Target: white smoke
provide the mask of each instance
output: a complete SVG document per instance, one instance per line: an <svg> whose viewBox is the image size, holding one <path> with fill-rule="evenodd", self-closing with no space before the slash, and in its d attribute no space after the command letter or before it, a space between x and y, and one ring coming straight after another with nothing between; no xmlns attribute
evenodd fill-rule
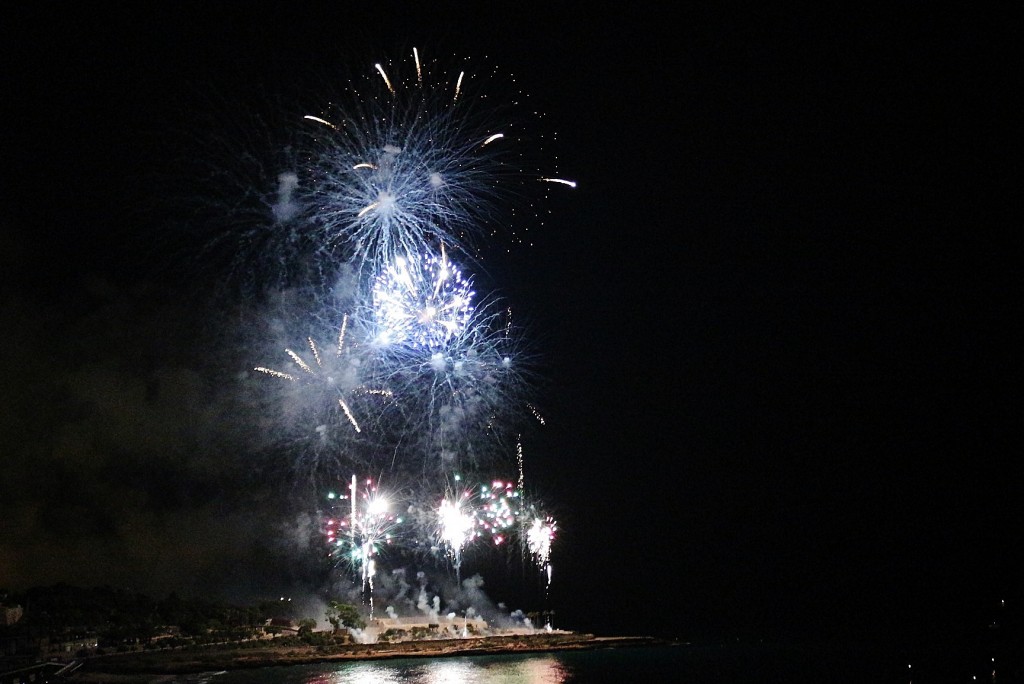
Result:
<svg viewBox="0 0 1024 684"><path fill-rule="evenodd" d="M272 211L276 222L280 223L284 223L291 220L299 213L300 207L294 200L293 195L298 186L298 176L293 172L286 172L279 174L278 179L277 201L272 207Z"/></svg>

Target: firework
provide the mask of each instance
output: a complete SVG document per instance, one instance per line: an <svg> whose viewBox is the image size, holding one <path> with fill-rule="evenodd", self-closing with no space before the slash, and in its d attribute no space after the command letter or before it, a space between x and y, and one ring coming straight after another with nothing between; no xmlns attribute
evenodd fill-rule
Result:
<svg viewBox="0 0 1024 684"><path fill-rule="evenodd" d="M357 389L363 389L356 379L355 373L356 365L342 362L326 364L314 340L310 336L307 340L315 365L308 363L302 356L290 349L284 349L297 368L291 372L285 372L265 367L258 366L254 370L285 380L293 382L304 381L329 395L338 405L355 431L360 433L361 429L345 397ZM347 322L347 317L342 325L336 352L327 358L341 361L345 329Z"/></svg>
<svg viewBox="0 0 1024 684"><path fill-rule="evenodd" d="M436 513L434 527L429 532L442 546L457 572L461 566L465 550L475 542L484 542L493 547L516 545L530 553L542 568L548 567L550 559L550 545L554 537L554 518L538 513L536 505L527 501L521 488L510 481L495 479L475 485L458 487L463 478L456 476L453 485L433 509Z"/></svg>
<svg viewBox="0 0 1024 684"><path fill-rule="evenodd" d="M365 378L366 348L349 342L348 316L342 318L334 343L319 346L311 336L306 339L307 349L302 355L289 347L284 350L291 362L286 371L258 365L254 370L281 381L282 424L300 427L300 437L318 458L314 458L314 465L323 466L329 461L334 461L338 467L366 466L365 459L357 460L358 456L373 446L372 440L364 438L366 430L374 427L393 402L393 393L386 387L369 384ZM367 449L357 449L360 444L368 445Z"/></svg>
<svg viewBox="0 0 1024 684"><path fill-rule="evenodd" d="M339 515L329 517L325 522L325 534L333 558L355 569L360 579L363 590L368 592L372 601L373 579L376 574L376 560L383 549L394 541L403 523L403 518L391 510L396 503L391 496L379 491L371 479L366 479L360 491L356 476L352 475L348 495L342 495L332 492L327 495L330 501L349 502L348 511L338 510Z"/></svg>
<svg viewBox="0 0 1024 684"><path fill-rule="evenodd" d="M530 404L524 400L530 386L530 360L524 344L490 307L482 306L460 320L460 325L442 326L408 324L405 343L385 342L373 308L353 318L345 316L330 344L317 343L325 334L305 338L306 349L285 347L290 364L283 367L258 366L254 369L276 381L269 386L279 394L279 418L284 434L294 434L293 441L305 443L309 469L317 469L330 478L343 469L369 470L405 478L493 468L508 459L511 440L519 428L514 424L529 418ZM434 348L418 344L431 330L436 334ZM442 290L440 277L434 279L438 292ZM454 296L468 296L464 289Z"/></svg>
<svg viewBox="0 0 1024 684"><path fill-rule="evenodd" d="M376 279L373 290L373 310L379 331L376 342L382 346L407 345L423 349L438 349L464 331L471 320L473 292L470 280L463 278L458 267L451 263L442 247L441 256L412 254L397 258Z"/></svg>
<svg viewBox="0 0 1024 684"><path fill-rule="evenodd" d="M415 560L445 567L454 572L456 582L460 582L467 553L472 550L474 555L496 548L522 549L524 559L528 554L547 576L549 585L551 574L550 551L555 529L554 519L540 512L534 503L526 501L521 488L506 479L492 479L475 485L463 483L461 476L455 474L443 483L420 480L413 485L385 492L369 479L359 480L354 474L344 487L349 493L328 493L328 512L323 518L323 528L329 556L335 565L344 567L360 585L363 596L373 607L375 578L382 572L399 570Z"/></svg>
<svg viewBox="0 0 1024 684"><path fill-rule="evenodd" d="M429 244L444 243L470 254L493 221L497 201L525 193L523 186L528 183L558 184L574 188L575 183L530 169L519 143L525 138L520 116L512 114L527 96L515 92L503 106L477 90L487 78L461 68L448 75L434 62L424 64L413 50L414 70L405 64L376 64L374 70L344 89L342 104L333 104L318 113L306 115L311 144L309 205L317 207L314 220L321 229L321 241L329 246L341 245L356 261L375 271Z"/></svg>
<svg viewBox="0 0 1024 684"><path fill-rule="evenodd" d="M402 404L408 420L405 440L414 450L426 473L474 470L495 465L508 457L517 424L527 417L525 397L531 389L531 360L522 341L510 338L496 315L486 307L476 308L462 331L438 348L406 348L389 350L387 383Z"/></svg>
<svg viewBox="0 0 1024 684"><path fill-rule="evenodd" d="M555 520L548 515L542 518L538 517L533 519L527 532L527 541L528 547L536 562L547 574L549 584L551 575L550 557L551 553L551 546L555 536L556 526Z"/></svg>
<svg viewBox="0 0 1024 684"><path fill-rule="evenodd" d="M458 577L461 568L462 556L462 550L467 543L474 539L477 533L475 519L471 511L467 509L467 498L463 496L455 499L446 499L441 502L437 512L439 528L439 538L445 545L453 560L453 564Z"/></svg>
<svg viewBox="0 0 1024 684"><path fill-rule="evenodd" d="M555 521L524 498L520 433L523 420L545 421L527 395L536 387L532 352L504 306L495 297L478 299L473 280L456 264L472 257L482 236L493 232L495 204L525 191L528 182L546 188L574 187L576 183L532 169L521 149L526 136L513 112L524 102L514 97L505 108L479 94L484 79L463 68L448 76L413 52L414 68L384 62L343 89L340 101L301 118L306 136L262 197L264 230L280 231L268 244L280 244L286 231L303 247L279 252L287 260L302 257L305 292L313 292L314 325L331 316L336 333L295 336L304 342L285 346L287 366L256 366L280 391L283 425L297 424L320 462L329 462L334 478L342 470L377 473L391 484L405 483L404 497L385 496L371 480L351 477L347 495L334 494L324 528L332 560L354 572L371 601L378 564L426 554L461 574L465 552L473 546L510 547L512 542L550 577ZM513 455L518 466L518 483L486 476L504 470ZM326 313L326 300L345 308ZM463 475L483 484L463 486ZM336 324L336 311L350 311Z"/></svg>
<svg viewBox="0 0 1024 684"><path fill-rule="evenodd" d="M513 483L500 480L495 480L487 484L481 485L479 491L480 504L478 508L477 518L482 529L496 546L502 545L515 533L518 520L521 516L522 504L522 493Z"/></svg>

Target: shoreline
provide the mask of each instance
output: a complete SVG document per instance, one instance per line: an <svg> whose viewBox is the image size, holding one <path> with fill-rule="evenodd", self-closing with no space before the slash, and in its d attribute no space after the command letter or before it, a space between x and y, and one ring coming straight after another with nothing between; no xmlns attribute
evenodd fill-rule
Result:
<svg viewBox="0 0 1024 684"><path fill-rule="evenodd" d="M179 651L114 654L84 660L80 668L67 677L66 681L93 684L154 684L172 681L181 675L326 662L343 662L405 658L429 658L540 652L663 645L671 645L672 641L644 636L603 637L572 632L501 635L452 639L421 640L393 643L349 644L328 649L314 646L273 646L260 648L194 649Z"/></svg>

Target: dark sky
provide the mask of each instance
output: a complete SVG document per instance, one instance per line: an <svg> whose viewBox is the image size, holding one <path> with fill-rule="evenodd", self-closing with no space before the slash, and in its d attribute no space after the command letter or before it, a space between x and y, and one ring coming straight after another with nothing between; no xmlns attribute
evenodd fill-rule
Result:
<svg viewBox="0 0 1024 684"><path fill-rule="evenodd" d="M485 58L512 71L558 132L557 166L580 187L552 198L543 230L492 264L496 281L537 328L546 363L546 425L527 452L528 475L546 492L560 522L550 602L565 629L682 636L883 635L935 624L970 623L1001 599L1024 599L1019 569L1021 453L1018 161L1012 151L1008 20L938 12L676 10L671 17L653 5L610 10L574 3L470 11L460 4L374 3L371 9L186 9L160 4L118 11L77 9L5 19L1 145L5 167L0 233L3 383L0 423L0 586L14 589L61 580L80 584L119 583L153 591L265 586L303 574L264 570L288 560L287 537L301 523L276 518L275 494L232 486L261 476L226 382L248 368L258 351L206 356L237 330L196 293L223 288L226 277L207 264L179 263L185 229L171 219L188 167L178 135L198 120L204 104L311 93L336 70L351 73L407 49ZM249 114L235 111L218 132L243 147Z"/></svg>

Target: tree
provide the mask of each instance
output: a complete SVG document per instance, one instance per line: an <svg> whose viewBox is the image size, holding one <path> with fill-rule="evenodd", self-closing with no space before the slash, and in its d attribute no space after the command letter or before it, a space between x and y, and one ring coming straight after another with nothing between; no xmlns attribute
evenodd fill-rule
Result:
<svg viewBox="0 0 1024 684"><path fill-rule="evenodd" d="M332 600L329 602L326 617L336 631L344 627L359 629L365 628L366 623L362 618L355 606Z"/></svg>

